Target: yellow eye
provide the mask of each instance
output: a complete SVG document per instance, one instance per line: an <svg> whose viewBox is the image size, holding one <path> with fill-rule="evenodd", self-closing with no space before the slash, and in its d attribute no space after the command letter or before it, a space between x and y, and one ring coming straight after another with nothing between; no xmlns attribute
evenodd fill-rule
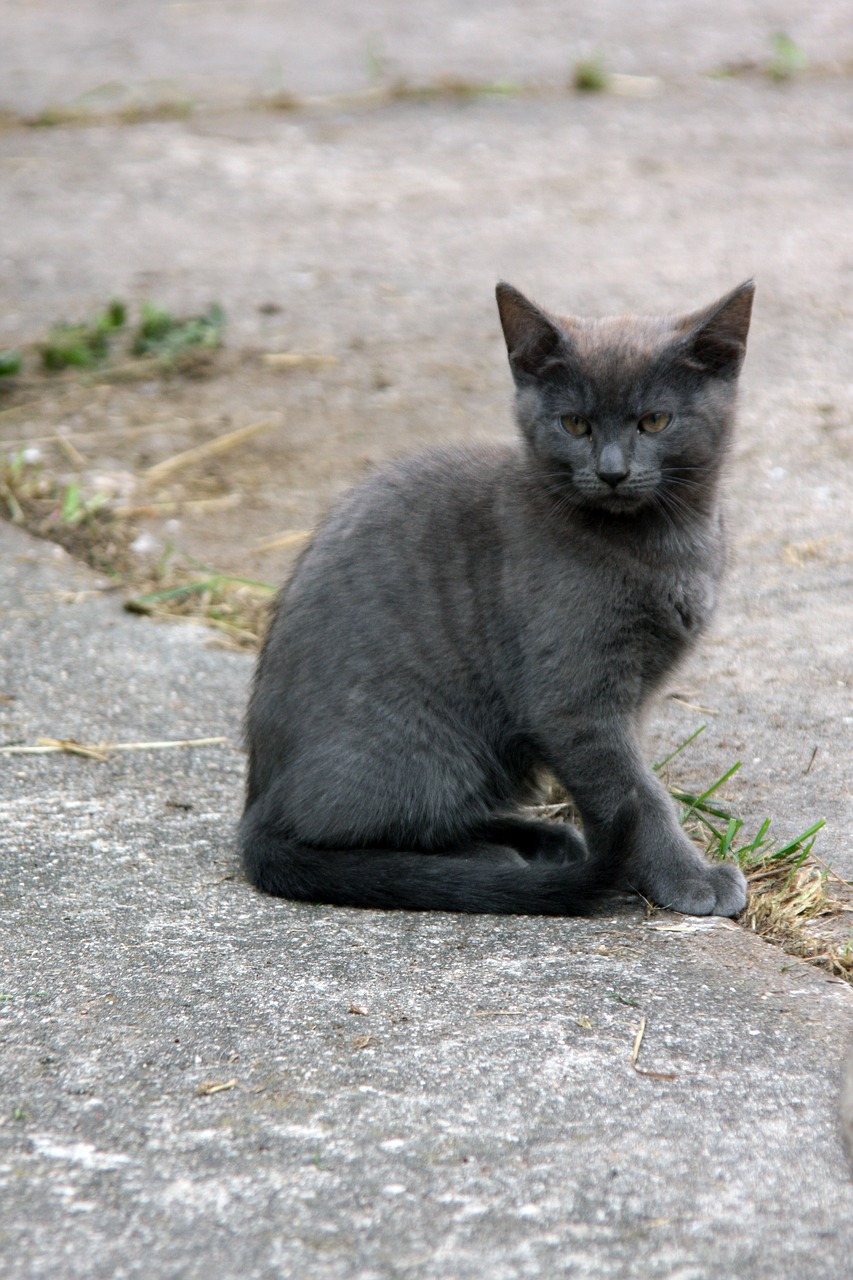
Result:
<svg viewBox="0 0 853 1280"><path fill-rule="evenodd" d="M639 421L638 427L642 432L651 433L658 433L665 429L672 421L672 414L664 412L655 412L644 415Z"/></svg>
<svg viewBox="0 0 853 1280"><path fill-rule="evenodd" d="M583 417L576 414L567 414L561 416L560 421L564 429L571 435L577 437L581 437L590 434L590 423Z"/></svg>

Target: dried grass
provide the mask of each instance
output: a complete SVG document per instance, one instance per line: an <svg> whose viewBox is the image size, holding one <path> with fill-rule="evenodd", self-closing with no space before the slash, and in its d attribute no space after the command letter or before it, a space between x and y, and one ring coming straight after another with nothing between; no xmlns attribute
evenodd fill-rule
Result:
<svg viewBox="0 0 853 1280"><path fill-rule="evenodd" d="M853 935L843 927L843 913L853 911L853 885L834 872L813 851L814 842L825 823L821 818L797 836L781 845L769 834L771 822L766 818L750 838L744 836L744 823L719 802L718 793L741 767L737 761L724 774L697 795L672 784L668 776L669 765L704 729L704 725L655 766L679 806L684 828L711 859L736 861L747 878L749 894L747 906L737 922L789 954L818 965L837 978L853 984ZM579 824L581 818L562 787L551 777L543 779L542 803L529 808L531 815L541 819Z"/></svg>
<svg viewBox="0 0 853 1280"><path fill-rule="evenodd" d="M682 808L682 822L691 837L703 844L707 855L714 859L730 858L740 866L747 879L750 897L739 922L789 954L808 960L844 980L853 983L853 936L846 936L839 919L853 901L853 886L833 871L812 850L825 821L820 818L795 837L780 845L770 834L771 820L765 818L751 838L744 838L744 822L719 803L716 795L741 767L737 761L725 773L698 796L671 786L671 792ZM657 768L664 771L671 760L704 729L703 725Z"/></svg>
<svg viewBox="0 0 853 1280"><path fill-rule="evenodd" d="M131 565L130 545L132 534L128 526L116 519L110 504L97 494L84 498L76 481L64 483L44 474L40 465L26 465L21 454L0 463L0 510L13 522L39 537L55 542L94 568L111 576L119 576L128 571Z"/></svg>
<svg viewBox="0 0 853 1280"><path fill-rule="evenodd" d="M196 565L191 567L163 568L147 581L139 583L143 590L126 601L124 606L128 611L160 619L194 621L210 627L219 633L220 642L232 648L254 650L260 647L268 623L270 602L276 590L274 584L207 571L202 577L198 572L205 567Z"/></svg>
<svg viewBox="0 0 853 1280"><path fill-rule="evenodd" d="M278 424L274 419L266 419L237 429L216 437L201 444L165 459L148 469L144 474L145 480L152 485L161 483L177 471L199 462L229 452L240 445Z"/></svg>
<svg viewBox="0 0 853 1280"><path fill-rule="evenodd" d="M91 566L120 580L133 593L126 602L127 610L160 619L197 621L218 631L221 644L240 649L258 649L266 630L269 602L276 589L275 584L223 574L206 565L167 553L154 565L140 563L132 551L136 519L186 511L206 513L239 505L239 494L120 506L97 493L84 496L77 481L65 483L44 473L41 463L27 464L22 451L0 464L0 507L12 521L36 535L59 544ZM272 424L265 421L231 432L160 463L159 478L193 462L235 448ZM278 545L297 545L310 534L303 530L273 541Z"/></svg>

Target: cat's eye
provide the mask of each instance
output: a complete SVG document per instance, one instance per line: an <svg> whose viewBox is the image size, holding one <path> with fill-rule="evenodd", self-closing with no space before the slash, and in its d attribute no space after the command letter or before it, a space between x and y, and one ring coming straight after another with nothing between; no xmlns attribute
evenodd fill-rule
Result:
<svg viewBox="0 0 853 1280"><path fill-rule="evenodd" d="M639 419L638 426L639 430L646 433L658 433L665 429L672 421L672 414L665 412L653 412L645 415Z"/></svg>
<svg viewBox="0 0 853 1280"><path fill-rule="evenodd" d="M588 420L577 414L566 414L561 416L560 421L562 426L570 435L578 437L589 435L591 429Z"/></svg>

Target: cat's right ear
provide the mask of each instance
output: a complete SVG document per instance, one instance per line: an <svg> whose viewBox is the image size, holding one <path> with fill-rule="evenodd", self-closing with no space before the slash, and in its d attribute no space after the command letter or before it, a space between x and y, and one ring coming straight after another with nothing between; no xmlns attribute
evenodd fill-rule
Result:
<svg viewBox="0 0 853 1280"><path fill-rule="evenodd" d="M550 318L512 286L502 280L496 287L496 299L513 376L541 378L551 363L565 356L567 340L565 335Z"/></svg>

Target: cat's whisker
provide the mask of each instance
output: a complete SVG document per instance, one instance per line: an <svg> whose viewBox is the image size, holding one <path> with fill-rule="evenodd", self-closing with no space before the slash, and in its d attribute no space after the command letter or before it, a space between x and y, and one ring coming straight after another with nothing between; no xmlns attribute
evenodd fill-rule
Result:
<svg viewBox="0 0 853 1280"><path fill-rule="evenodd" d="M681 533L683 520L690 517L694 514L688 505L680 501L672 495L667 495L659 492L655 497L655 506L665 518L674 533Z"/></svg>
<svg viewBox="0 0 853 1280"><path fill-rule="evenodd" d="M653 507L660 513L674 538L677 544L680 544L680 531L672 515L667 509L667 507L660 494L655 494L653 498Z"/></svg>
<svg viewBox="0 0 853 1280"><path fill-rule="evenodd" d="M661 491L660 498L673 513L681 516L689 523L694 523L700 513L695 502L687 502L683 496L671 491Z"/></svg>
<svg viewBox="0 0 853 1280"><path fill-rule="evenodd" d="M692 492L699 492L707 488L707 481L703 482L697 478L681 476L665 475L662 479L662 487L674 489L679 488Z"/></svg>

